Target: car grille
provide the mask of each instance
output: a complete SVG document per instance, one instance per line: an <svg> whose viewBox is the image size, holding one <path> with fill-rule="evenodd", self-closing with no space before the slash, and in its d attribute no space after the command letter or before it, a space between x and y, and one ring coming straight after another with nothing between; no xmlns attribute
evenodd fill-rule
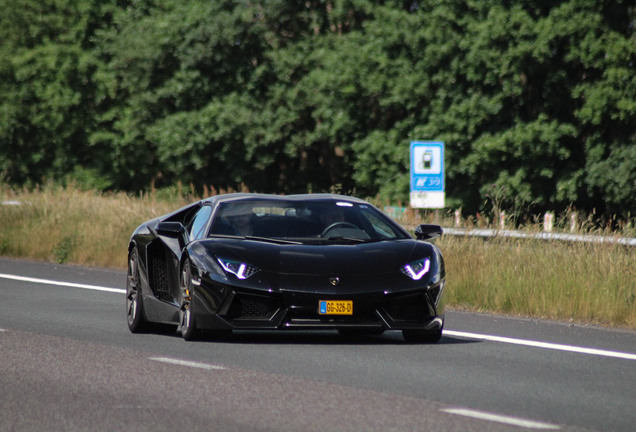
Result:
<svg viewBox="0 0 636 432"><path fill-rule="evenodd" d="M279 303L276 299L268 297L242 294L238 294L232 301L227 313L227 318L233 320L267 320L271 319L280 307Z"/></svg>

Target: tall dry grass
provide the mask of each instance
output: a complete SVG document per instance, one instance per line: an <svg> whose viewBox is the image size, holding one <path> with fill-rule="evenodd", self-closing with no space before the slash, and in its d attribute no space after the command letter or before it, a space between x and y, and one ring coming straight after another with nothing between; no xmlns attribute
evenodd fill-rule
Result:
<svg viewBox="0 0 636 432"><path fill-rule="evenodd" d="M0 255L19 257L62 263L73 263L82 265L125 268L127 260L127 244L133 230L142 222L173 210L185 201L177 199L161 199L153 194L145 194L135 197L122 193L112 194L102 194L91 191L82 191L78 189L48 186L43 189L15 191L2 190L2 201L6 204L0 205Z"/></svg>
<svg viewBox="0 0 636 432"><path fill-rule="evenodd" d="M459 308L636 328L636 248L609 244L589 244L494 238L486 241L478 238L445 236L436 241L442 250L447 264L447 297L449 305ZM0 189L0 255L46 261L125 269L127 259L127 245L132 231L142 222L174 210L198 198L181 190L132 196L122 193L104 194L68 187L46 186L40 189L16 191ZM413 215L404 225L413 226L423 220L421 215Z"/></svg>
<svg viewBox="0 0 636 432"><path fill-rule="evenodd" d="M477 238L445 236L437 242L447 260L448 282L448 302L457 307L562 320L569 320L636 328L636 252L633 247L607 244L589 244L496 238L487 241Z"/></svg>

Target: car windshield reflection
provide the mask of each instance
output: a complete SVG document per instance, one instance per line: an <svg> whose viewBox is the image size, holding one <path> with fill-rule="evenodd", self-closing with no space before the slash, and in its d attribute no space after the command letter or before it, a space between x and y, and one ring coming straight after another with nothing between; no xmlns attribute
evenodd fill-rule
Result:
<svg viewBox="0 0 636 432"><path fill-rule="evenodd" d="M401 228L379 211L370 205L346 202L304 201L272 201L252 199L222 203L216 213L209 234L213 237L235 237L253 240L314 244L373 242L385 240L394 240L408 238Z"/></svg>

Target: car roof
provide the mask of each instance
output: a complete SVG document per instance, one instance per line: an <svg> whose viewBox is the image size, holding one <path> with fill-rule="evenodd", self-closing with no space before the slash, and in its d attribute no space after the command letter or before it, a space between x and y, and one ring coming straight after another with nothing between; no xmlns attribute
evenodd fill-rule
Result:
<svg viewBox="0 0 636 432"><path fill-rule="evenodd" d="M179 221L186 214L194 208L206 204L211 205L215 205L226 202L254 199L285 202L294 201L301 202L305 201L344 202L342 201L361 204L370 204L365 201L358 198L335 194L328 194L324 193L312 194L279 195L271 194L245 193L230 193L210 197L194 202L174 211L148 221L145 223L153 223L160 220L167 221Z"/></svg>
<svg viewBox="0 0 636 432"><path fill-rule="evenodd" d="M292 201L301 202L317 201L330 202L346 202L362 204L370 204L367 202L358 198L335 194L320 193L314 194L274 195L276 194L242 193L230 193L210 197L192 203L167 214L161 216L145 222L149 225L158 221L181 221L193 208L205 205L215 205L227 202L254 199L272 201L288 202Z"/></svg>
<svg viewBox="0 0 636 432"><path fill-rule="evenodd" d="M314 194L275 195L271 194L243 193L231 193L229 194L219 195L201 200L206 203L218 203L238 200L257 199L262 200L287 202L292 201L296 201L300 202L305 201L343 201L367 204L367 202L361 199L353 197L335 194L322 193Z"/></svg>

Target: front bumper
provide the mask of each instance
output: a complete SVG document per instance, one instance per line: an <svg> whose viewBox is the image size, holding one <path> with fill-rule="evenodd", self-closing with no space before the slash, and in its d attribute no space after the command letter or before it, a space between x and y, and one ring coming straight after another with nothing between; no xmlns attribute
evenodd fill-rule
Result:
<svg viewBox="0 0 636 432"><path fill-rule="evenodd" d="M266 292L239 287L221 286L210 284L203 284L195 290L193 298L193 310L197 326L202 329L297 329L301 330L318 329L355 329L373 331L413 329L432 331L438 330L442 326L444 311L443 295L445 280L420 288L395 292L377 291L344 294L281 290L277 292ZM348 300L353 302L353 313L349 315L321 315L318 310L320 300Z"/></svg>

